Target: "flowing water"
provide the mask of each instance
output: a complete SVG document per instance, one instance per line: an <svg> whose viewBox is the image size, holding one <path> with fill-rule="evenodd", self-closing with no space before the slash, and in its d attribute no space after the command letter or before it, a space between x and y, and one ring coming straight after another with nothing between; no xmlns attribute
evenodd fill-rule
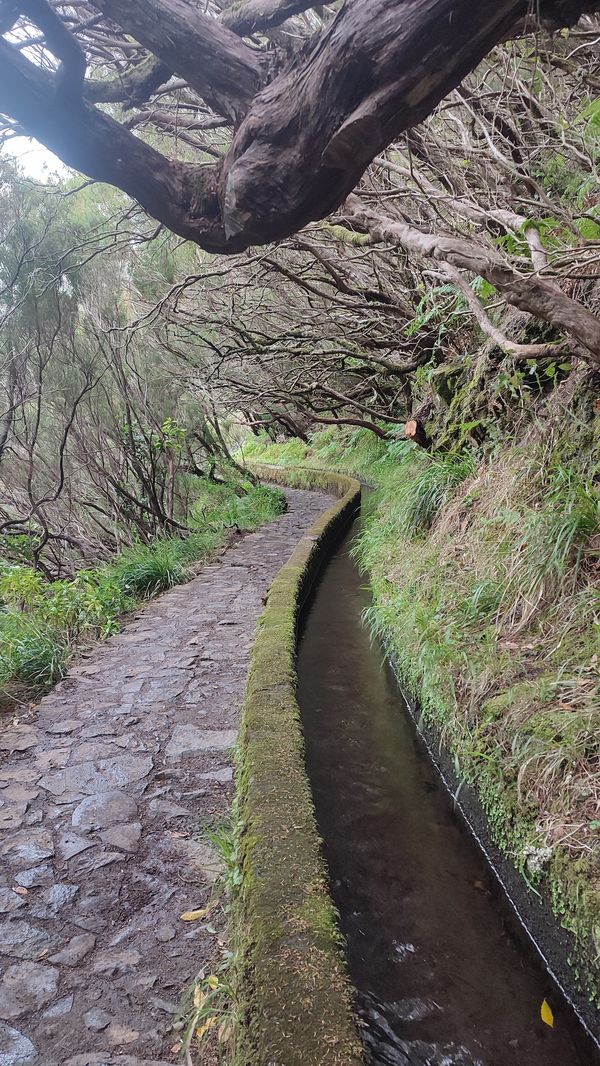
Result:
<svg viewBox="0 0 600 1066"><path fill-rule="evenodd" d="M589 1066L596 1061L566 1005L562 1005L537 960L515 937L510 915L479 851L453 814L452 804L430 762L420 752L402 695L378 645L372 642L360 616L370 601L349 551L351 533L324 571L307 612L299 652L299 697L306 739L307 764L334 897L347 943L347 956L371 1063L389 1066ZM555 1012L554 1029L544 1024L539 1013L545 997Z"/></svg>

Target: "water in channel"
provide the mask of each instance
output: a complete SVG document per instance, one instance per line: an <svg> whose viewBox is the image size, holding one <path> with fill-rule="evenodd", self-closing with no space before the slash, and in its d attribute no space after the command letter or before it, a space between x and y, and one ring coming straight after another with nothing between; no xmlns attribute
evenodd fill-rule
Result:
<svg viewBox="0 0 600 1066"><path fill-rule="evenodd" d="M306 614L298 661L298 693L306 740L307 764L335 902L347 942L347 957L371 1063L386 1066L591 1066L590 1053L581 1046L575 1023L553 994L549 983L536 960L513 937L508 916L480 852L457 821L435 770L418 749L412 725L393 675L360 619L370 597L349 553L350 533L322 574ZM555 1010L555 1028L548 1028L540 1018L541 1003L546 996Z"/></svg>

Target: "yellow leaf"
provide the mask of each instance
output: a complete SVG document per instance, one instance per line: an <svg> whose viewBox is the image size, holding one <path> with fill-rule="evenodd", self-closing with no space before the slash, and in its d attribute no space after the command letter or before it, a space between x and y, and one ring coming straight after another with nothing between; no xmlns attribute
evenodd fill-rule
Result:
<svg viewBox="0 0 600 1066"><path fill-rule="evenodd" d="M219 978L214 974L207 977L206 982L211 990L216 990L219 986Z"/></svg>
<svg viewBox="0 0 600 1066"><path fill-rule="evenodd" d="M550 1027L554 1028L554 1017L553 1012L551 1008L546 999L542 1001L540 1013L542 1021Z"/></svg>
<svg viewBox="0 0 600 1066"><path fill-rule="evenodd" d="M211 907L206 907L201 909L186 911L180 915L180 920L187 922L190 922L198 920L206 916L210 911Z"/></svg>
<svg viewBox="0 0 600 1066"><path fill-rule="evenodd" d="M195 1008L200 1008L206 998L206 995L203 991L200 986L197 985L194 990L193 1003Z"/></svg>
<svg viewBox="0 0 600 1066"><path fill-rule="evenodd" d="M198 1040L201 1040L206 1033L215 1026L217 1022L217 1018L215 1016L211 1016L200 1026L196 1028L196 1036Z"/></svg>
<svg viewBox="0 0 600 1066"><path fill-rule="evenodd" d="M560 34L565 39L569 37L569 30L568 28L565 28L561 29Z"/></svg>

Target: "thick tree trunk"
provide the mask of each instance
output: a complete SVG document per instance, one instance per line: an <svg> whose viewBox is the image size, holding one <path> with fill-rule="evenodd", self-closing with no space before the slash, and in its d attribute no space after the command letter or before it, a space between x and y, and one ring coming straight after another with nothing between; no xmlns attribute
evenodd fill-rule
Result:
<svg viewBox="0 0 600 1066"><path fill-rule="evenodd" d="M13 46L0 41L0 109L76 169L124 189L170 229L213 252L233 252L290 235L310 221L327 216L350 193L375 155L404 131L423 119L529 11L529 0L371 0L349 0L326 30L297 54L289 66L254 97L267 75L262 59L229 28L202 14L188 0L98 0L98 7L152 50L171 69L180 73L222 113L236 121L247 111L225 160L209 167L170 161L89 104L56 93L53 77L32 64ZM600 8L600 0L540 0L540 12L558 21L574 21L582 11Z"/></svg>
<svg viewBox="0 0 600 1066"><path fill-rule="evenodd" d="M408 420L405 425L405 437L425 449L429 448L431 443L427 435L426 431L422 422L418 419L413 418Z"/></svg>

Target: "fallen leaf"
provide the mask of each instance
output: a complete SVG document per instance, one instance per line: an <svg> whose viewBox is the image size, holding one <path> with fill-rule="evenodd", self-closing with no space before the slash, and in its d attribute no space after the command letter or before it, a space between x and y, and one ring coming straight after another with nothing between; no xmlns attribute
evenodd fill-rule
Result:
<svg viewBox="0 0 600 1066"><path fill-rule="evenodd" d="M199 909L190 910L185 912L180 915L180 920L187 922L195 921L207 916L214 908L214 904L209 905L209 906Z"/></svg>
<svg viewBox="0 0 600 1066"><path fill-rule="evenodd" d="M546 999L543 999L541 1006L540 1013L542 1021L548 1026L552 1028L554 1027L554 1017L553 1012L551 1008Z"/></svg>

